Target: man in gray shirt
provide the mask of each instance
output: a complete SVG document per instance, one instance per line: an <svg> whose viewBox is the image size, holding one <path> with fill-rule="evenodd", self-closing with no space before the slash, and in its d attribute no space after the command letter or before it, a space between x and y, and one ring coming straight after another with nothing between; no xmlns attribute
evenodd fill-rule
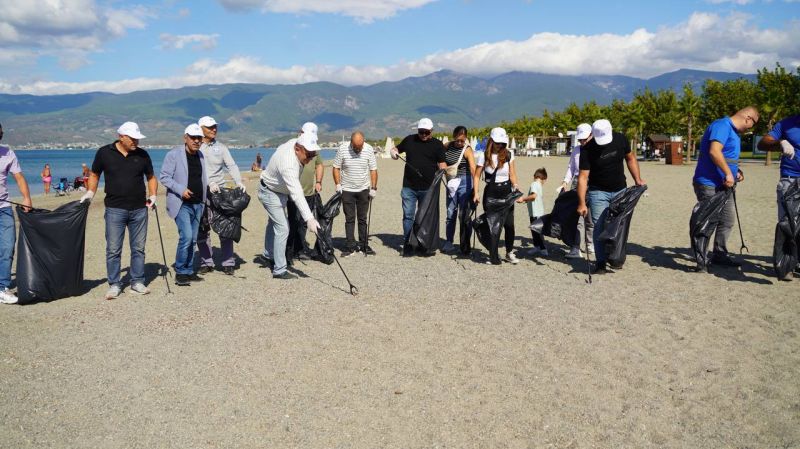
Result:
<svg viewBox="0 0 800 449"><path fill-rule="evenodd" d="M211 116L204 116L198 122L204 134L203 141L200 151L203 153L208 182L208 188L211 193L219 192L221 186L225 184L225 176L227 172L239 188L244 191L245 187L242 181L239 169L231 155L227 146L217 141L217 122ZM198 249L201 261L198 273L202 275L214 271L214 266L210 225L213 215L211 208L206 205L204 219L197 237ZM235 268L235 258L233 249L234 241L220 236L220 243L222 255L222 263L223 272L228 275L233 275Z"/></svg>

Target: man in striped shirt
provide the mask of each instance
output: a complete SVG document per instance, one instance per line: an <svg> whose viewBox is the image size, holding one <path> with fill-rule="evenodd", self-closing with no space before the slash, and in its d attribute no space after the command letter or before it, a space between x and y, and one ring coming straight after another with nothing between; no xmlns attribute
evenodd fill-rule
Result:
<svg viewBox="0 0 800 449"><path fill-rule="evenodd" d="M377 195L377 163L372 146L364 142L364 135L359 131L352 133L350 143L340 146L333 161L332 173L337 192L342 192L342 202L345 216L346 248L341 254L345 257L362 250L366 255L375 255L374 251L367 245L367 215L371 200ZM360 246L355 242L354 233L356 215L358 219L358 230Z"/></svg>
<svg viewBox="0 0 800 449"><path fill-rule="evenodd" d="M307 203L300 181L300 175L304 166L313 160L319 150L316 134L303 133L298 138L290 140L278 147L261 176L258 197L267 211L269 219L266 231L264 257L272 268L273 278L282 279L296 279L298 276L287 271L286 246L289 234L289 226L287 218L287 202L290 197L295 203L309 231L316 234L319 229L319 224L313 215Z"/></svg>

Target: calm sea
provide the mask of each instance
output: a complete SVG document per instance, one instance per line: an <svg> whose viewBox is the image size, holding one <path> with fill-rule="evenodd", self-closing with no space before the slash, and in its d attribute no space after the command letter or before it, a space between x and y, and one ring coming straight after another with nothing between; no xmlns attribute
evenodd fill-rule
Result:
<svg viewBox="0 0 800 449"><path fill-rule="evenodd" d="M15 150L32 195L42 194L44 189L40 174L45 164L50 164L54 185L63 177L71 182L82 173L82 163L86 163L90 168L97 150L64 150ZM259 152L262 156L262 165L266 164L275 151L275 148L232 149L231 151L233 157L241 171L249 171ZM147 149L152 160L157 177L168 149ZM11 197L19 197L19 191L13 176L9 176L8 186ZM333 159L336 150L322 150L321 155L326 160Z"/></svg>

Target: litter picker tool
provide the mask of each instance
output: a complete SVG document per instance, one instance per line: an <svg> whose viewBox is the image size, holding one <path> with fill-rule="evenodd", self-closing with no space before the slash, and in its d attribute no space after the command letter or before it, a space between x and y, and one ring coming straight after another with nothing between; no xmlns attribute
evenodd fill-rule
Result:
<svg viewBox="0 0 800 449"><path fill-rule="evenodd" d="M164 265L164 271L161 273L164 279L167 287L168 294L172 294L167 277L169 270L166 259L163 241L162 232L161 232L159 216L157 207L154 203L152 209L155 211L155 214L157 222L157 226L161 248Z"/></svg>
<svg viewBox="0 0 800 449"><path fill-rule="evenodd" d="M40 211L49 212L49 210L38 208L37 208L12 201L8 200L6 200L7 203L21 207L30 209L30 211Z"/></svg>
<svg viewBox="0 0 800 449"><path fill-rule="evenodd" d="M588 283L592 285L592 281L591 264L589 250L589 240L588 231L584 225L584 237L586 261L588 277ZM584 220L587 218L583 216ZM588 216L588 211L587 214Z"/></svg>
<svg viewBox="0 0 800 449"><path fill-rule="evenodd" d="M341 271L349 285L350 293L353 297L358 295L358 288L354 285L353 285L340 263L336 256L334 251L331 251L331 255L336 263L339 267ZM312 231L318 237L317 233Z"/></svg>
<svg viewBox="0 0 800 449"><path fill-rule="evenodd" d="M416 172L419 177L424 178L424 177L420 171L413 165L409 163L408 162L407 160L398 154L398 158L406 163L406 165L410 167Z"/></svg>
<svg viewBox="0 0 800 449"><path fill-rule="evenodd" d="M365 258L367 255L367 248L369 247L368 242L369 244L369 232L370 228L371 216L372 208L371 210L372 197L370 197L368 203L368 218L367 223L365 240L363 249Z"/></svg>
<svg viewBox="0 0 800 449"><path fill-rule="evenodd" d="M736 216L737 221L740 234L741 243L740 254L742 254L746 250L749 254L749 249L744 242L742 229L741 222L739 218L738 206L736 198L736 190L735 185L732 190L732 194Z"/></svg>

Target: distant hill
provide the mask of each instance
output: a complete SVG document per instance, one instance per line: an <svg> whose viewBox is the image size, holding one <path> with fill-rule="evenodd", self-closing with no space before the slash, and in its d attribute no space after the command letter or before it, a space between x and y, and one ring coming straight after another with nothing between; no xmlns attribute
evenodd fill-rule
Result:
<svg viewBox="0 0 800 449"><path fill-rule="evenodd" d="M213 115L220 124L221 135L226 142L242 146L270 141L274 143L294 133L304 121L313 120L319 125L322 140L336 140L356 127L373 139L403 135L412 131L414 122L422 116L429 116L443 132L458 124L474 127L541 113L544 109L561 110L571 102L595 101L604 105L616 98L628 100L640 89L680 89L687 80L699 88L706 79L725 80L739 78L755 79L755 75L689 70L683 69L646 80L624 76L569 76L519 72L512 72L489 78L484 78L447 71L366 86L347 87L326 82L291 85L234 84L197 86L122 94L96 93L44 96L0 94L0 119L6 132L5 142L15 146L29 145L57 147L104 143L114 138L116 127L125 120L138 121L150 145L173 144L180 141L180 135L185 125L204 115Z"/></svg>

